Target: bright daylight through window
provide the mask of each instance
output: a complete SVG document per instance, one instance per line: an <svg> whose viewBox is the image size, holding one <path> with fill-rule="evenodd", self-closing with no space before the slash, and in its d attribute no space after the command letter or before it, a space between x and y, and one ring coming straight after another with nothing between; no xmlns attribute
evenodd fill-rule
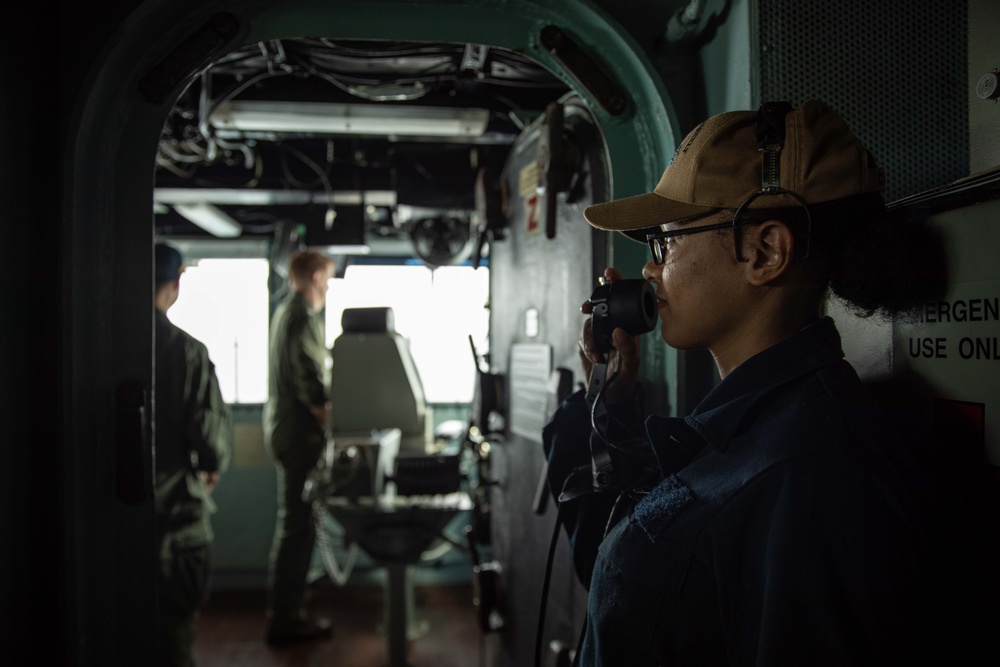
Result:
<svg viewBox="0 0 1000 667"><path fill-rule="evenodd" d="M471 334L479 354L487 352L489 316L486 306L489 286L488 269L464 266L442 267L432 271L424 265L350 265L343 279L332 280L326 308L326 341L330 347L341 331L341 316L344 308L389 306L394 310L395 330L408 339L414 362L420 375L428 403L466 403L472 400L476 372L468 339ZM170 320L205 344L214 363L224 399L230 403L264 403L267 399L269 305L268 300L268 262L263 259L202 259L183 273L179 298L168 314Z"/></svg>
<svg viewBox="0 0 1000 667"><path fill-rule="evenodd" d="M181 278L180 296L168 313L169 320L204 343L215 366L224 400L228 403L263 403L267 400L268 312L268 262L263 259L201 259L196 265L187 267Z"/></svg>
<svg viewBox="0 0 1000 667"><path fill-rule="evenodd" d="M421 378L426 400L431 403L465 403L472 400L476 372L468 338L471 334L480 355L487 351L489 316L487 308L489 278L488 269L465 266L441 267L432 271L424 265L387 266L352 265L347 268L344 279L333 280L327 297L326 318L327 343L331 346L341 331L341 316L344 308L389 306L393 309L395 330L409 340L411 353Z"/></svg>

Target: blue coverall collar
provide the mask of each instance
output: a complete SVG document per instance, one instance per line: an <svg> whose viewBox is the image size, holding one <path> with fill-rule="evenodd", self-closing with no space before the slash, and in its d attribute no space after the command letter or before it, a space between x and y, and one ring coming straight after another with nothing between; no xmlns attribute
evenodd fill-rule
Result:
<svg viewBox="0 0 1000 667"><path fill-rule="evenodd" d="M843 358L840 337L832 318L822 317L790 338L752 357L735 369L701 401L691 414L683 419L684 424L717 450L724 451L751 409L762 399L776 389ZM665 442L664 438L655 436L666 431L671 438L690 448L691 433L674 420L661 417L650 417L646 425L652 443ZM656 451L658 458L664 458L664 453ZM789 359L797 360L794 364L787 363Z"/></svg>

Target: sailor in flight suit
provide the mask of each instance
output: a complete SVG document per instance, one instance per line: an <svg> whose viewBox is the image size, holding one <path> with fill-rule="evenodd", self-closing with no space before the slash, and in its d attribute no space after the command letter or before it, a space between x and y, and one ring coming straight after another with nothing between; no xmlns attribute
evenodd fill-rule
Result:
<svg viewBox="0 0 1000 667"><path fill-rule="evenodd" d="M231 413L222 397L214 368L205 345L171 323L166 313L178 298L183 261L180 251L162 242L155 247L155 386L154 401L155 423L155 493L156 525L160 559L158 585L157 664L171 667L194 666L192 650L195 618L207 595L212 534L210 516L216 509L210 495L229 461L231 444Z"/></svg>
<svg viewBox="0 0 1000 667"><path fill-rule="evenodd" d="M311 507L302 497L304 484L326 445L325 433L330 414L328 353L321 314L335 266L329 258L314 252L299 252L291 258L289 266L289 295L274 313L270 331L269 398L264 410L265 445L274 460L278 476L278 515L270 561L267 642L278 647L298 642L329 638L333 634L328 620L310 617L305 610L306 580L316 538Z"/></svg>

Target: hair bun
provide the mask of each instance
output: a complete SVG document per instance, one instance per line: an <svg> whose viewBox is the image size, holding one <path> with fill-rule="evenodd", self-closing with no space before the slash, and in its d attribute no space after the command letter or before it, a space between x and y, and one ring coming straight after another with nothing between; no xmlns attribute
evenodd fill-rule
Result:
<svg viewBox="0 0 1000 667"><path fill-rule="evenodd" d="M830 283L831 291L858 315L866 316L878 315L891 317L911 312L926 302L943 297L948 285L947 254L942 233L925 222L905 222L901 216L889 213L872 219L848 238L835 265Z"/></svg>

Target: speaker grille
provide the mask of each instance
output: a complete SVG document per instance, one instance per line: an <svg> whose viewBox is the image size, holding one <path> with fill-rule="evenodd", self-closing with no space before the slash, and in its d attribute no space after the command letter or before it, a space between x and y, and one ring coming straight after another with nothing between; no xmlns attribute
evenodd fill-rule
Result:
<svg viewBox="0 0 1000 667"><path fill-rule="evenodd" d="M887 171L886 202L948 183L969 174L967 26L966 2L958 0L897 0L818 2L795 0L758 0L758 50L760 66L759 101L787 100L796 105L809 98L822 99L839 112Z"/></svg>

